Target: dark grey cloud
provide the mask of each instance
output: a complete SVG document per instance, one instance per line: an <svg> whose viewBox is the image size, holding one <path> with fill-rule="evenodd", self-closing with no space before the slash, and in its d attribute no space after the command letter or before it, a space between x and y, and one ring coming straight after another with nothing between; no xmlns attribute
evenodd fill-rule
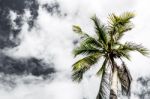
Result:
<svg viewBox="0 0 150 99"><path fill-rule="evenodd" d="M26 75L31 74L35 76L41 76L41 75L45 76L49 74L54 73L55 71L52 67L51 69L49 65L54 65L52 64L47 64L43 62L42 61L42 60L34 58L24 59L15 59L8 56L5 56L7 55L1 53L0 56L0 72L5 74L18 75L24 75L24 74Z"/></svg>
<svg viewBox="0 0 150 99"><path fill-rule="evenodd" d="M67 16L67 13L62 13L60 5L57 1L53 2L51 4L47 4L47 3L42 5L42 8L45 8L51 15L55 15L55 14L62 17Z"/></svg>
<svg viewBox="0 0 150 99"><path fill-rule="evenodd" d="M34 24L34 22L36 19L38 15L38 8L39 6L36 0L0 0L0 47L1 49L5 47L12 47L17 46L17 44L9 39L9 37L11 34L15 37L17 36L21 29L22 23L22 17L25 12L24 11L25 9L29 9L31 12L31 18L28 22L28 23L30 26L30 28L32 28ZM19 28L15 29L12 28L11 22L9 14L10 11L12 11L16 12L18 16L17 17L14 21Z"/></svg>

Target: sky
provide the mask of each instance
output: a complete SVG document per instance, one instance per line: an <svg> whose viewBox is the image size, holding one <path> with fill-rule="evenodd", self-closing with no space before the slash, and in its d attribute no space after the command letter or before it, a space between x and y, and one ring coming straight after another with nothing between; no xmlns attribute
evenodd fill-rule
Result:
<svg viewBox="0 0 150 99"><path fill-rule="evenodd" d="M89 71L85 74L83 79L81 83L76 83L71 80L71 65L81 57L74 58L72 52L72 51L75 46L74 42L79 40L79 37L72 30L72 25L80 25L83 29L85 31L91 35L94 35L93 29L93 25L90 19L91 16L95 14L100 18L103 23L107 24L107 16L112 13L118 14L118 15L126 11L130 11L135 13L136 17L132 21L134 24L134 29L129 32L128 31L121 42L129 41L133 41L137 43L142 44L150 50L149 39L150 36L149 31L150 26L149 22L150 12L148 12L149 8L150 0L87 0L34 0L39 6L37 9L34 4L33 8L28 6L23 8L24 13L20 13L23 11L18 12L15 10L10 8L7 16L10 20L10 28L15 30L19 30L15 37L14 34L10 34L7 38L16 44L16 46L6 46L1 49L2 53L12 58L16 59L28 59L33 57L39 59L40 59L50 67L55 69L56 73L51 74L49 78L45 80L40 76L36 77L32 75L13 76L9 75L5 77L6 81L10 82L14 79L16 86L11 88L4 85L8 83L0 84L0 99L95 99L99 88L100 78L95 75L95 72L98 68L95 66ZM150 66L149 68L150 59L141 55L137 53L131 53L132 57L130 61L125 60L133 76L133 91L136 90L136 79L142 76L149 76ZM30 0L26 0L29 6L35 3ZM21 17L20 26L15 20L19 17ZM131 99L140 99L133 95L132 95ZM11 5L9 0L5 5ZM5 75L1 74L0 78L3 78ZM15 0L13 2L15 5ZM6 31L9 33L11 31ZM53 63L53 65L50 64Z"/></svg>

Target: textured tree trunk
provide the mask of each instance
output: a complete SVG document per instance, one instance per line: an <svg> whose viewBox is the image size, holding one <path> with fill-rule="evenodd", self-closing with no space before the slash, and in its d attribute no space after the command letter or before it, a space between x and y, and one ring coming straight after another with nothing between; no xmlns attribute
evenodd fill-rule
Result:
<svg viewBox="0 0 150 99"><path fill-rule="evenodd" d="M110 93L110 99L117 99L117 95L115 94L113 90L111 90Z"/></svg>
<svg viewBox="0 0 150 99"><path fill-rule="evenodd" d="M110 88L111 84L110 79L111 81L110 77L111 79L110 74L110 72L109 71L111 67L107 68L106 69L102 75L100 86L99 88L100 88L97 96L96 99L109 99L110 95Z"/></svg>
<svg viewBox="0 0 150 99"><path fill-rule="evenodd" d="M117 83L118 85L117 80L117 69L114 65L114 70L112 76L111 90L110 93L110 99L117 99Z"/></svg>

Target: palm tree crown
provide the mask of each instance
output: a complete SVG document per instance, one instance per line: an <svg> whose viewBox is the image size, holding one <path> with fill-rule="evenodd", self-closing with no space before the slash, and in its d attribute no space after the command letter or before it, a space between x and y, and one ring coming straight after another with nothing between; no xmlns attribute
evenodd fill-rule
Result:
<svg viewBox="0 0 150 99"><path fill-rule="evenodd" d="M78 61L72 65L73 67L73 75L72 73L73 80L81 82L80 81L82 80L83 76L84 73L100 59L98 58L104 58L101 60L104 60L97 73L97 75L101 75L101 81L99 91L96 99L117 99L111 97L117 97L117 93L115 91L112 86L113 84L114 76L117 75L117 79L118 79L121 85L122 94L129 96L130 96L130 89L132 78L128 69L124 61L123 62L123 58L128 58L126 59L130 60L130 57L129 52L134 51L136 51L140 53L145 56L148 55L148 50L145 48L140 44L136 44L132 42L125 42L124 44L120 43L120 39L122 38L125 33L133 28L133 23L132 25L131 20L134 16L134 14L130 12L126 12L118 16L118 15L113 14L109 15L108 20L108 24L106 25L100 22L100 21L96 16L96 15L91 18L94 24L95 32L97 34L95 38L91 36L90 36L86 33L78 26L73 25L73 31L81 35L81 37L82 41L81 41L79 46L75 47L73 51L75 56L82 54L86 56ZM114 60L117 59L121 60L122 64L121 66L118 66L117 62Z"/></svg>

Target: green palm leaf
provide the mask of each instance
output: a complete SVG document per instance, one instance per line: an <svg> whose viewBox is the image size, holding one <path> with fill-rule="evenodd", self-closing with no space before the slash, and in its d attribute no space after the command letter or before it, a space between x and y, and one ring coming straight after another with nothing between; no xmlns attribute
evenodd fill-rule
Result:
<svg viewBox="0 0 150 99"><path fill-rule="evenodd" d="M87 34L88 33L83 32L81 28L79 27L81 26L74 25L73 24L72 29L75 33L80 34L82 38L86 38L90 36Z"/></svg>
<svg viewBox="0 0 150 99"><path fill-rule="evenodd" d="M107 65L108 59L106 57L101 67L98 71L97 74L98 76L102 74L103 71L105 71L106 63Z"/></svg>
<svg viewBox="0 0 150 99"><path fill-rule="evenodd" d="M123 57L129 60L130 60L129 50L119 49L116 50L116 55L118 58Z"/></svg>
<svg viewBox="0 0 150 99"><path fill-rule="evenodd" d="M142 44L136 44L131 42L127 42L122 46L122 50L135 51L139 52L140 53L145 56L147 56L149 53L148 49L141 45Z"/></svg>
<svg viewBox="0 0 150 99"><path fill-rule="evenodd" d="M107 42L107 37L106 28L101 22L100 24L100 20L95 16L97 15L94 16L91 18L94 23L95 27L95 31L97 34L99 38L99 41L104 43L105 45Z"/></svg>
<svg viewBox="0 0 150 99"><path fill-rule="evenodd" d="M132 12L127 12L123 13L123 14L119 16L121 24L131 23L130 22L130 21L133 17L134 19L135 14Z"/></svg>
<svg viewBox="0 0 150 99"><path fill-rule="evenodd" d="M74 32L79 34L83 34L83 32L81 28L79 27L81 26L73 25L72 28Z"/></svg>
<svg viewBox="0 0 150 99"><path fill-rule="evenodd" d="M121 39L124 35L124 33L132 29L133 28L133 24L131 23L129 23L123 26L121 26L119 27L115 36L115 40L117 41Z"/></svg>
<svg viewBox="0 0 150 99"><path fill-rule="evenodd" d="M91 67L91 65L95 64L101 56L101 54L99 53L95 53L82 59L78 61L74 64L73 65L73 75L72 76L73 80L78 81L80 82L83 76L83 75L85 72L86 71Z"/></svg>
<svg viewBox="0 0 150 99"><path fill-rule="evenodd" d="M101 48L101 44L95 40L95 39L91 37L88 37L82 41L80 45L81 46L79 46L75 48L74 48L73 52L75 56L79 55L80 54L86 54L87 55L92 54L96 52L103 52L103 49Z"/></svg>
<svg viewBox="0 0 150 99"><path fill-rule="evenodd" d="M122 15L118 16L114 14L111 14L109 17L109 27L108 25L109 29L109 33L110 33L112 37L111 40L113 37L114 41L118 41L119 40L123 37L124 33L125 32L126 32L132 29L133 27L133 25L130 20L134 17L134 13L128 12L124 13Z"/></svg>
<svg viewBox="0 0 150 99"><path fill-rule="evenodd" d="M126 12L122 14L123 15L118 16L114 14L109 15L109 24L112 29L116 29L121 26L125 26L125 25L130 23L130 20L134 17L134 13L130 12Z"/></svg>

